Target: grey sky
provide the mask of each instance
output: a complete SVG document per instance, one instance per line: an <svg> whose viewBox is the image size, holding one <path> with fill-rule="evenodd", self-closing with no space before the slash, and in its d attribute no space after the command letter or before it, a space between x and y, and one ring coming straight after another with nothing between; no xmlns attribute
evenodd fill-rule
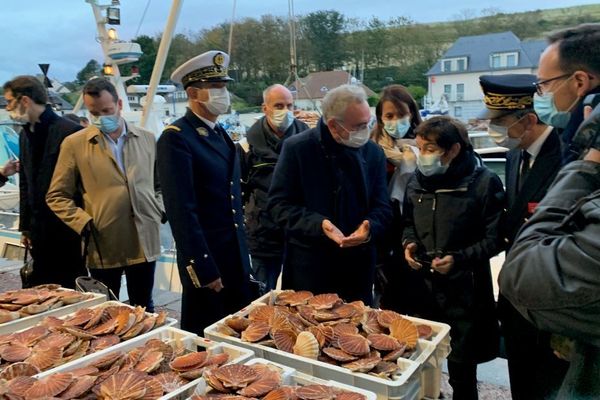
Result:
<svg viewBox="0 0 600 400"><path fill-rule="evenodd" d="M103 61L100 45L95 41L96 31L91 6L83 0L0 0L0 12L2 23L0 27L0 84L18 74L39 74L38 63L51 63L49 75L63 81L73 80L77 72L92 58ZM393 0L295 0L295 14L304 14L318 10L337 10L346 16L366 19L375 16L385 19L400 16L407 16L418 22L448 21L463 10L472 9L478 14L482 9L493 7L505 12L525 11L596 3L596 0L506 0L499 2L484 0L421 0L417 1ZM155 35L164 29L171 4L171 0L125 0L121 0L121 26L117 27L120 39L131 39L139 30L139 34ZM233 0L185 0L177 26L177 32L194 32L231 19ZM287 16L287 0L237 0L236 18L255 17L266 14ZM150 6L141 26L140 20L148 1ZM100 0L103 5L110 0Z"/></svg>

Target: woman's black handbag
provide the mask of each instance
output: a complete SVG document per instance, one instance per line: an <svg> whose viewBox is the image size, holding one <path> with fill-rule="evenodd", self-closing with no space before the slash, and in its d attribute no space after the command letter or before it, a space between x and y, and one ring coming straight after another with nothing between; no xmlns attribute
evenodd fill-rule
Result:
<svg viewBox="0 0 600 400"><path fill-rule="evenodd" d="M22 285L22 288L29 288L34 286L32 278L34 270L34 262L33 258L28 259L28 248L26 245L24 256L24 264L20 269L20 273Z"/></svg>

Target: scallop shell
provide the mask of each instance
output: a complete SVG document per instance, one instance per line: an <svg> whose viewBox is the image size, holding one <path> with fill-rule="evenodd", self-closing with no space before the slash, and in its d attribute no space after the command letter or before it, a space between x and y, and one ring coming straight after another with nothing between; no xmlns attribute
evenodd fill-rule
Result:
<svg viewBox="0 0 600 400"><path fill-rule="evenodd" d="M230 336L238 338L240 337L240 334L236 331L225 324L217 324L216 329L218 333L228 336Z"/></svg>
<svg viewBox="0 0 600 400"><path fill-rule="evenodd" d="M140 400L154 400L159 398L163 396L164 391L161 383L155 378L150 376L146 376L145 385L146 391L142 397L140 397Z"/></svg>
<svg viewBox="0 0 600 400"><path fill-rule="evenodd" d="M31 348L18 343L7 345L0 350L0 357L4 360L11 362L17 362L22 361L26 359L30 356L32 352Z"/></svg>
<svg viewBox="0 0 600 400"><path fill-rule="evenodd" d="M208 353L203 351L204 352L196 352L177 357L171 361L169 365L173 370L178 371L185 371L202 367L206 362L208 358Z"/></svg>
<svg viewBox="0 0 600 400"><path fill-rule="evenodd" d="M359 311L356 306L349 304L343 304L338 306L333 309L333 312L338 315L339 318L351 318L355 316L355 315L359 313Z"/></svg>
<svg viewBox="0 0 600 400"><path fill-rule="evenodd" d="M141 335L152 330L156 325L157 327L156 322L159 318L155 316L147 316L141 323L142 327L138 335Z"/></svg>
<svg viewBox="0 0 600 400"><path fill-rule="evenodd" d="M115 318L117 321L117 326L114 331L114 334L117 335L122 334L126 332L134 326L136 322L136 316L129 310L121 310Z"/></svg>
<svg viewBox="0 0 600 400"><path fill-rule="evenodd" d="M238 332L241 332L245 330L250 325L251 321L246 318L242 317L232 317L225 320L225 324L229 327L233 329Z"/></svg>
<svg viewBox="0 0 600 400"><path fill-rule="evenodd" d="M341 350L352 355L361 356L370 353L369 341L361 335L355 334L341 334L338 339L338 344Z"/></svg>
<svg viewBox="0 0 600 400"><path fill-rule="evenodd" d="M331 358L337 361L344 362L348 362L353 361L357 359L357 357L347 353L342 350L332 347L328 347L323 349L323 353L324 353Z"/></svg>
<svg viewBox="0 0 600 400"><path fill-rule="evenodd" d="M282 291L277 297L275 301L276 305L290 306L295 307L293 306L303 305L307 303L309 299L313 297L312 293L308 291Z"/></svg>
<svg viewBox="0 0 600 400"><path fill-rule="evenodd" d="M162 385L164 392L169 393L178 389L188 383L183 379L175 372L164 372L153 377Z"/></svg>
<svg viewBox="0 0 600 400"><path fill-rule="evenodd" d="M49 397L53 397L63 392L73 381L73 376L69 373L56 373L36 381L25 393L25 398L30 399Z"/></svg>
<svg viewBox="0 0 600 400"><path fill-rule="evenodd" d="M318 342L320 348L322 348L326 346L329 342L330 341L326 335L324 334L322 329L320 329L316 326L311 326L308 328L308 332L312 333L314 335ZM332 331L333 333L333 328Z"/></svg>
<svg viewBox="0 0 600 400"><path fill-rule="evenodd" d="M40 369L31 364L26 362L16 362L4 368L0 373L0 379L4 379L8 381L17 377L24 376L32 376L40 373Z"/></svg>
<svg viewBox="0 0 600 400"><path fill-rule="evenodd" d="M214 389L222 393L226 393L230 390L224 386L223 385L220 380L216 377L215 373L216 369L206 369L203 373L203 377L208 384Z"/></svg>
<svg viewBox="0 0 600 400"><path fill-rule="evenodd" d="M295 328L292 324L289 319L289 313L280 311L276 309L269 321L269 324L272 330L276 330L283 329L293 330Z"/></svg>
<svg viewBox="0 0 600 400"><path fill-rule="evenodd" d="M144 322L139 322L141 323L137 323L131 328L123 334L120 335L122 339L127 340L137 336L143 331L144 327Z"/></svg>
<svg viewBox="0 0 600 400"><path fill-rule="evenodd" d="M406 343L408 348L415 348L418 338L418 331L416 326L410 321L406 319L402 318L393 321L390 327L390 335L397 339L400 342Z"/></svg>
<svg viewBox="0 0 600 400"><path fill-rule="evenodd" d="M317 310L313 315L314 319L320 322L333 321L339 320L340 319L339 315L331 310Z"/></svg>
<svg viewBox="0 0 600 400"><path fill-rule="evenodd" d="M19 310L22 314L23 313L30 315L33 315L48 311L50 309L50 305L46 304L31 304L24 307Z"/></svg>
<svg viewBox="0 0 600 400"><path fill-rule="evenodd" d="M112 375L105 380L100 386L99 390L102 397L108 399L138 399L145 395L146 390L145 385L145 380L142 374L128 372L130 373L123 373Z"/></svg>
<svg viewBox="0 0 600 400"><path fill-rule="evenodd" d="M399 358L402 357L406 350L406 344L404 343L400 343L400 347L398 349L391 352L384 356L383 359L385 361L395 361Z"/></svg>
<svg viewBox="0 0 600 400"><path fill-rule="evenodd" d="M92 328L87 330L88 333L92 335L106 335L112 333L116 330L119 325L120 321L119 319L115 317L108 320L97 325Z"/></svg>
<svg viewBox="0 0 600 400"><path fill-rule="evenodd" d="M341 303L342 301L337 294L333 294L329 293L330 294L320 294L315 296L308 300L308 305L312 307L317 310L324 310L333 308L337 304Z"/></svg>
<svg viewBox="0 0 600 400"><path fill-rule="evenodd" d="M317 359L319 352L319 344L317 340L313 334L307 331L304 331L299 334L293 347L293 353L297 355L302 356L313 359Z"/></svg>
<svg viewBox="0 0 600 400"><path fill-rule="evenodd" d="M307 400L335 399L335 391L332 387L321 385L314 384L300 387L296 389L296 394L300 399Z"/></svg>
<svg viewBox="0 0 600 400"><path fill-rule="evenodd" d="M166 321L168 316L168 312L166 310L162 310L157 313L157 317L155 323L155 327L159 327L165 324Z"/></svg>
<svg viewBox="0 0 600 400"><path fill-rule="evenodd" d="M274 306L265 305L261 305L252 309L247 317L252 321L256 321L269 322L270 319L274 312L275 308Z"/></svg>
<svg viewBox="0 0 600 400"><path fill-rule="evenodd" d="M32 345L46 336L50 333L48 329L42 326L35 326L22 331L18 332L12 335L11 342L17 342L23 345L28 346Z"/></svg>
<svg viewBox="0 0 600 400"><path fill-rule="evenodd" d="M7 384L7 389L11 394L19 396L24 397L25 393L37 380L35 378L27 376L20 376L10 380Z"/></svg>
<svg viewBox="0 0 600 400"><path fill-rule="evenodd" d="M354 392L350 392L344 391L345 392L338 393L335 398L337 400L367 400L366 396L362 394Z"/></svg>
<svg viewBox="0 0 600 400"><path fill-rule="evenodd" d="M417 329L419 337L419 338L423 339L428 340L432 337L433 333L433 329L428 325L422 324L418 325L417 324Z"/></svg>
<svg viewBox="0 0 600 400"><path fill-rule="evenodd" d="M17 312L9 311L1 309L0 310L0 323L4 323L12 321L20 318L20 314Z"/></svg>
<svg viewBox="0 0 600 400"><path fill-rule="evenodd" d="M242 341L251 342L251 343L256 342L264 338L268 334L270 330L270 326L266 322L258 321L253 321L248 327L242 334L241 337Z"/></svg>
<svg viewBox="0 0 600 400"><path fill-rule="evenodd" d="M42 348L57 347L62 349L70 345L75 339L75 337L69 334L65 333L54 332L49 335L37 343L36 347Z"/></svg>
<svg viewBox="0 0 600 400"><path fill-rule="evenodd" d="M296 396L296 388L289 386L285 386L274 390L267 394L262 400L295 400L299 397Z"/></svg>
<svg viewBox="0 0 600 400"><path fill-rule="evenodd" d="M44 317L39 325L41 325L49 329L55 327L63 326L64 325L64 321L56 317L52 316Z"/></svg>
<svg viewBox="0 0 600 400"><path fill-rule="evenodd" d="M25 306L26 305L32 304L36 303L40 301L40 297L35 293L31 293L33 292L27 293L23 292L21 293L16 295L12 301L12 303Z"/></svg>
<svg viewBox="0 0 600 400"><path fill-rule="evenodd" d="M385 351L391 351L396 350L401 347L400 343L393 337L388 335L382 334L372 334L367 336L367 340L371 343L371 347L378 350Z"/></svg>
<svg viewBox="0 0 600 400"><path fill-rule="evenodd" d="M114 352L105 355L91 363L90 362L90 366L92 366L102 370L108 368L109 368L119 360L123 361L124 357L123 353L119 352Z"/></svg>
<svg viewBox="0 0 600 400"><path fill-rule="evenodd" d="M382 327L389 328L394 320L401 319L403 319L401 315L393 311L389 310L383 310L377 313L377 320L378 322Z"/></svg>
<svg viewBox="0 0 600 400"><path fill-rule="evenodd" d="M83 376L77 377L65 391L60 394L60 399L72 399L77 398L82 395L89 391L94 385L97 380L97 376Z"/></svg>
<svg viewBox="0 0 600 400"><path fill-rule="evenodd" d="M268 374L267 376L263 376L237 392L239 394L246 397L258 398L263 396L275 389L281 384L281 380L278 374L276 373L274 374Z"/></svg>
<svg viewBox="0 0 600 400"><path fill-rule="evenodd" d="M361 325L363 330L368 334L377 334L384 333L384 330L379 323L377 319L378 312L373 310L369 310L363 314L361 321Z"/></svg>
<svg viewBox="0 0 600 400"><path fill-rule="evenodd" d="M82 329L77 328L72 326L58 326L53 328L51 328L55 331L65 332L71 334L76 337L78 338L85 339L95 339L98 337Z"/></svg>
<svg viewBox="0 0 600 400"><path fill-rule="evenodd" d="M299 306L297 307L298 315L306 325L318 325L319 323L314 317L315 311L312 307L308 306Z"/></svg>
<svg viewBox="0 0 600 400"><path fill-rule="evenodd" d="M342 364L342 366L354 372L362 372L366 373L373 369L382 359L379 357L369 357L350 362L351 363Z"/></svg>
<svg viewBox="0 0 600 400"><path fill-rule="evenodd" d="M234 390L240 389L247 386L250 383L254 381L258 378L258 373L253 368L243 365L234 364L221 367L214 370L214 376L222 383L224 387Z"/></svg>
<svg viewBox="0 0 600 400"><path fill-rule="evenodd" d="M134 368L135 370L150 373L156 370L160 365L164 358L163 353L159 351L150 350L145 353L141 358Z"/></svg>
<svg viewBox="0 0 600 400"><path fill-rule="evenodd" d="M72 377L77 378L88 375L93 375L95 376L99 371L99 369L95 367L89 366L85 366L83 367L78 368L68 371L74 376Z"/></svg>
<svg viewBox="0 0 600 400"><path fill-rule="evenodd" d="M339 336L346 334L358 334L359 330L355 325L347 323L342 323L338 324L333 327L334 333L334 339L339 338Z"/></svg>
<svg viewBox="0 0 600 400"><path fill-rule="evenodd" d="M31 364L43 371L47 369L55 366L59 364L62 359L62 349L54 347L56 348L35 348L30 357L28 357L25 361Z"/></svg>
<svg viewBox="0 0 600 400"><path fill-rule="evenodd" d="M215 366L213 365L219 366L225 364L229 359L229 355L226 353L219 353L221 354L216 354L209 357L204 365L205 366Z"/></svg>
<svg viewBox="0 0 600 400"><path fill-rule="evenodd" d="M63 303L68 305L77 303L87 298L87 295L84 294L76 291L65 291L59 294L58 293L58 297Z"/></svg>
<svg viewBox="0 0 600 400"><path fill-rule="evenodd" d="M293 348L296 342L297 334L293 330L287 329L278 329L273 332L272 335L274 341L277 349L291 353L293 352Z"/></svg>
<svg viewBox="0 0 600 400"><path fill-rule="evenodd" d="M117 335L107 335L98 338L91 341L90 346L93 352L97 352L113 346L121 342L121 338Z"/></svg>
<svg viewBox="0 0 600 400"><path fill-rule="evenodd" d="M385 378L390 377L398 372L399 368L398 364L395 362L381 361L369 372L380 377Z"/></svg>

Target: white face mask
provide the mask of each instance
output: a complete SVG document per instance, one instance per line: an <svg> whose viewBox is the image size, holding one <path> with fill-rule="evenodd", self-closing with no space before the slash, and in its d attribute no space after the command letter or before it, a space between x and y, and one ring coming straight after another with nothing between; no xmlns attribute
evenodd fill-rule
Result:
<svg viewBox="0 0 600 400"><path fill-rule="evenodd" d="M419 154L417 158L417 167L422 174L426 176L440 175L445 173L449 167L449 165L442 165L441 158L441 154Z"/></svg>
<svg viewBox="0 0 600 400"><path fill-rule="evenodd" d="M274 110L270 117L268 117L270 121L273 126L277 127L278 130L282 132L286 131L293 122L294 117L292 112L287 109L280 110Z"/></svg>
<svg viewBox="0 0 600 400"><path fill-rule="evenodd" d="M517 148L521 143L524 134L517 138L513 138L508 135L509 129L515 125L525 117L523 116L508 127L500 125L493 124L489 123L488 132L489 136L493 139L495 143L499 146L507 148L510 150Z"/></svg>
<svg viewBox="0 0 600 400"><path fill-rule="evenodd" d="M198 102L203 103L210 113L214 115L218 115L225 114L229 110L230 104L230 97L227 88L223 87L224 88L211 88L207 89L209 96L208 102L200 101Z"/></svg>
<svg viewBox="0 0 600 400"><path fill-rule="evenodd" d="M17 102L16 106L9 113L9 117L14 121L18 123L26 124L30 122L28 114L25 112L21 113L20 110L21 105Z"/></svg>
<svg viewBox="0 0 600 400"><path fill-rule="evenodd" d="M340 142L344 145L353 148L360 148L368 142L370 135L370 131L369 124L364 128L359 130L351 131L347 130L339 121L337 126L341 126L348 134L348 138L346 140L340 136Z"/></svg>
<svg viewBox="0 0 600 400"><path fill-rule="evenodd" d="M388 134L390 136L395 139L399 139L404 137L408 131L410 127L410 115L405 117L397 120L384 121L384 129Z"/></svg>

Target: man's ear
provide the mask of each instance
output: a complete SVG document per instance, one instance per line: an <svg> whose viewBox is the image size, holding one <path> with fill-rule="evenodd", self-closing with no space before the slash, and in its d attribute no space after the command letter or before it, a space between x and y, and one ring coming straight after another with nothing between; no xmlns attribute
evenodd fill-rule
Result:
<svg viewBox="0 0 600 400"><path fill-rule="evenodd" d="M597 79L584 71L576 71L574 75L574 79L577 84L577 97L584 97L588 92L592 90L595 85L594 84L593 80Z"/></svg>
<svg viewBox="0 0 600 400"><path fill-rule="evenodd" d="M456 158L460 152L461 148L462 147L460 143L457 142L452 145L448 153L452 159Z"/></svg>
<svg viewBox="0 0 600 400"><path fill-rule="evenodd" d="M265 103L263 103L261 107L261 109L264 115L265 114L266 116L267 112L267 107Z"/></svg>
<svg viewBox="0 0 600 400"><path fill-rule="evenodd" d="M192 86L188 86L185 90L187 95L189 99L196 99L197 97L197 91Z"/></svg>

